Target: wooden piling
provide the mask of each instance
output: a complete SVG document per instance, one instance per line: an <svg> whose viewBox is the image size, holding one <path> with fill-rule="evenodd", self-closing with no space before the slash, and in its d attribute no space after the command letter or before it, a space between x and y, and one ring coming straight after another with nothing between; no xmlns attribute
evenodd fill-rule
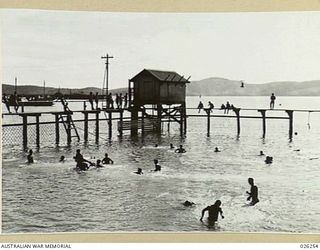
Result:
<svg viewBox="0 0 320 250"><path fill-rule="evenodd" d="M146 135L145 134L145 123L144 119L145 115L145 111L143 108L142 113L141 122L142 136Z"/></svg>
<svg viewBox="0 0 320 250"><path fill-rule="evenodd" d="M86 112L84 112L84 141L87 142L88 140L88 113Z"/></svg>
<svg viewBox="0 0 320 250"><path fill-rule="evenodd" d="M108 112L108 117L109 115L108 119L109 117L108 124L109 138L110 140L112 137L112 112Z"/></svg>
<svg viewBox="0 0 320 250"><path fill-rule="evenodd" d="M235 112L237 119L237 135L240 135L240 108L234 108L233 111Z"/></svg>
<svg viewBox="0 0 320 250"><path fill-rule="evenodd" d="M39 115L37 115L36 118L36 146L39 147L40 147L40 128L39 119Z"/></svg>
<svg viewBox="0 0 320 250"><path fill-rule="evenodd" d="M183 136L183 126L184 128L183 124L184 126L182 111L183 113L182 108L181 106L180 109L180 136Z"/></svg>
<svg viewBox="0 0 320 250"><path fill-rule="evenodd" d="M56 140L56 144L59 145L60 138L59 127L59 115L57 114L55 114L55 126Z"/></svg>
<svg viewBox="0 0 320 250"><path fill-rule="evenodd" d="M262 122L263 134L263 138L265 138L266 132L266 110L258 110L258 112L260 112L262 116Z"/></svg>
<svg viewBox="0 0 320 250"><path fill-rule="evenodd" d="M293 110L286 110L287 115L288 113L289 119L289 139L291 140L293 137Z"/></svg>
<svg viewBox="0 0 320 250"><path fill-rule="evenodd" d="M157 133L161 134L161 120L162 110L162 106L161 104L157 104Z"/></svg>
<svg viewBox="0 0 320 250"><path fill-rule="evenodd" d="M67 135L67 144L70 145L71 143L71 115L69 114L67 114L67 121L66 119L67 125L67 131L66 129Z"/></svg>
<svg viewBox="0 0 320 250"><path fill-rule="evenodd" d="M123 110L121 110L120 113L120 117L119 126L120 124L119 129L119 136L122 137L123 135Z"/></svg>
<svg viewBox="0 0 320 250"><path fill-rule="evenodd" d="M24 115L22 116L23 120L23 147L26 148L27 148L27 138L28 140L27 131L27 115Z"/></svg>
<svg viewBox="0 0 320 250"><path fill-rule="evenodd" d="M101 112L97 111L96 114L96 129L95 133L96 131L95 136L96 142L100 141L99 140L99 113Z"/></svg>
<svg viewBox="0 0 320 250"><path fill-rule="evenodd" d="M187 121L186 110L186 106L184 102L183 107L183 112L182 116L183 114L184 128L184 134L186 134L187 130Z"/></svg>
<svg viewBox="0 0 320 250"><path fill-rule="evenodd" d="M136 136L138 133L138 125L137 127L138 120L138 109L136 107L133 107L132 111L131 109L131 136Z"/></svg>
<svg viewBox="0 0 320 250"><path fill-rule="evenodd" d="M210 125L211 127L210 120L210 116L211 112L210 109L205 109L205 110L207 114L207 135L209 138L210 134Z"/></svg>

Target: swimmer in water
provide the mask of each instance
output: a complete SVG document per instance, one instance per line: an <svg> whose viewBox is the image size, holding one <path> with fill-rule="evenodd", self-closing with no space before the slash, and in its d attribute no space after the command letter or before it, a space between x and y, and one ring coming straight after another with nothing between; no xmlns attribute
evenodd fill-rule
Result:
<svg viewBox="0 0 320 250"><path fill-rule="evenodd" d="M158 144L155 144L155 147L158 147Z"/></svg>
<svg viewBox="0 0 320 250"><path fill-rule="evenodd" d="M64 162L65 160L65 156L62 155L60 158L59 162Z"/></svg>
<svg viewBox="0 0 320 250"><path fill-rule="evenodd" d="M196 204L187 200L182 204L187 207L191 207L192 206Z"/></svg>
<svg viewBox="0 0 320 250"><path fill-rule="evenodd" d="M174 149L174 147L172 143L170 143L170 149Z"/></svg>
<svg viewBox="0 0 320 250"><path fill-rule="evenodd" d="M143 174L142 169L140 168L138 168L136 173L135 171L134 173L139 175Z"/></svg>
<svg viewBox="0 0 320 250"><path fill-rule="evenodd" d="M248 178L248 183L249 183L251 187L250 192L246 191L246 193L250 196L247 199L248 201L251 200L250 206L251 204L252 206L259 202L258 195L258 187L254 185L254 179L252 178Z"/></svg>
<svg viewBox="0 0 320 250"><path fill-rule="evenodd" d="M186 153L186 150L182 147L184 146L180 145L179 148L178 148L174 151L177 153Z"/></svg>
<svg viewBox="0 0 320 250"><path fill-rule="evenodd" d="M28 163L29 164L30 164L34 163L33 156L32 157L33 152L30 148L29 153L27 157Z"/></svg>
<svg viewBox="0 0 320 250"><path fill-rule="evenodd" d="M158 163L158 160L156 159L154 160L155 168L154 172L161 171L161 167Z"/></svg>
<svg viewBox="0 0 320 250"><path fill-rule="evenodd" d="M207 207L202 210L202 214L200 220L202 223L204 215L207 210L209 215L208 218L208 224L211 226L213 226L218 219L218 215L220 214L222 219L224 219L223 212L220 206L221 206L221 202L222 201L218 200L212 205Z"/></svg>
<svg viewBox="0 0 320 250"><path fill-rule="evenodd" d="M96 162L96 168L100 168L105 167L101 164L101 160L99 158Z"/></svg>
<svg viewBox="0 0 320 250"><path fill-rule="evenodd" d="M267 164L271 164L273 161L273 157L269 156L266 156L265 163Z"/></svg>
<svg viewBox="0 0 320 250"><path fill-rule="evenodd" d="M260 156L264 156L265 154L264 155L263 151L260 151Z"/></svg>
<svg viewBox="0 0 320 250"><path fill-rule="evenodd" d="M77 170L85 171L89 169L89 165L86 163L89 163L90 165L94 165L93 163L83 158L83 156L80 152L80 149L77 149L76 154L77 155L73 157L75 160L77 164L76 167Z"/></svg>
<svg viewBox="0 0 320 250"><path fill-rule="evenodd" d="M112 159L108 157L108 155L106 152L105 157L102 161L103 164L113 164L114 163Z"/></svg>
<svg viewBox="0 0 320 250"><path fill-rule="evenodd" d="M221 152L218 147L215 147L214 153L215 152Z"/></svg>

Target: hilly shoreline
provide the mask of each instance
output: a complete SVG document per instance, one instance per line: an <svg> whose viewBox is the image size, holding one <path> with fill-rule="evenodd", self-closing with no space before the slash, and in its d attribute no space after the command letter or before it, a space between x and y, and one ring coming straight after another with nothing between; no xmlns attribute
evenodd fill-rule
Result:
<svg viewBox="0 0 320 250"><path fill-rule="evenodd" d="M207 96L268 96L272 93L274 93L278 96L320 96L320 80L297 82L290 81L274 82L259 84L252 84L244 83L243 89L241 86L241 81L237 80L232 80L216 77L212 77L197 81L193 81L187 85L186 92L188 96L200 96L198 95ZM89 87L77 89L73 88L62 88L46 87L46 95L53 95L58 92L68 95L69 93L87 95L91 92L100 94L102 93L100 88ZM18 85L18 94L33 95L43 95L43 87L34 85ZM13 94L14 90L14 85L2 84L2 93ZM126 93L128 88L118 88L109 90L112 94L119 93Z"/></svg>

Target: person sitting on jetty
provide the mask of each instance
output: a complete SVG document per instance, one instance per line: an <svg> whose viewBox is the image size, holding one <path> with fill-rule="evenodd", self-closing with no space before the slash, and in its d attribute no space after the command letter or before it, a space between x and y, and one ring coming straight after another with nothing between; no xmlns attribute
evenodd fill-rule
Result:
<svg viewBox="0 0 320 250"><path fill-rule="evenodd" d="M198 109L198 113L200 113L201 109L205 108L204 107L203 103L200 101L197 108Z"/></svg>
<svg viewBox="0 0 320 250"><path fill-rule="evenodd" d="M226 108L224 104L222 104L220 108L221 110L225 110L225 108Z"/></svg>
<svg viewBox="0 0 320 250"><path fill-rule="evenodd" d="M209 100L208 104L210 112L212 112L212 111L214 108L214 104L210 101Z"/></svg>
<svg viewBox="0 0 320 250"><path fill-rule="evenodd" d="M100 93L96 92L95 96L96 110L100 109L99 108L99 94Z"/></svg>
<svg viewBox="0 0 320 250"><path fill-rule="evenodd" d="M193 202L191 202L187 200L183 203L182 204L187 207L191 207L192 206L196 204Z"/></svg>
<svg viewBox="0 0 320 250"><path fill-rule="evenodd" d="M170 145L170 149L174 149L174 146L171 142Z"/></svg>
<svg viewBox="0 0 320 250"><path fill-rule="evenodd" d="M110 158L109 158L107 153L106 152L105 156L102 161L103 164L112 164L115 162Z"/></svg>
<svg viewBox="0 0 320 250"><path fill-rule="evenodd" d="M161 167L158 163L158 160L156 159L154 160L155 168L154 172L161 171Z"/></svg>
<svg viewBox="0 0 320 250"><path fill-rule="evenodd" d="M184 146L180 145L179 148L178 148L174 151L177 153L186 153L186 150L182 147Z"/></svg>
<svg viewBox="0 0 320 250"><path fill-rule="evenodd" d="M34 163L33 156L32 157L33 153L32 149L31 148L29 151L28 157L27 155L28 164L30 164Z"/></svg>
<svg viewBox="0 0 320 250"><path fill-rule="evenodd" d="M64 162L65 160L65 156L62 155L60 158L59 162Z"/></svg>
<svg viewBox="0 0 320 250"><path fill-rule="evenodd" d="M224 219L223 212L220 206L221 206L221 202L220 200L216 200L216 202L214 204L207 207L202 210L202 212L200 220L202 223L204 215L207 210L209 215L208 218L208 224L211 226L215 224L218 220L218 216L220 212L220 214L222 219Z"/></svg>
<svg viewBox="0 0 320 250"><path fill-rule="evenodd" d="M218 147L215 147L214 153L215 152L221 152Z"/></svg>
<svg viewBox="0 0 320 250"><path fill-rule="evenodd" d="M246 193L250 196L247 199L248 201L251 200L250 206L251 204L252 206L259 202L258 195L258 187L254 185L254 179L252 178L248 178L248 183L249 183L251 187L250 192L246 191Z"/></svg>
<svg viewBox="0 0 320 250"><path fill-rule="evenodd" d="M94 110L94 107L93 100L94 102L93 98L94 100L93 93L94 92L90 92L89 97L89 102L91 106L91 109Z"/></svg>
<svg viewBox="0 0 320 250"><path fill-rule="evenodd" d="M96 162L96 168L100 168L105 167L101 164L101 160L99 158Z"/></svg>
<svg viewBox="0 0 320 250"><path fill-rule="evenodd" d="M269 156L266 156L265 163L267 164L271 164L273 161L273 157Z"/></svg>
<svg viewBox="0 0 320 250"><path fill-rule="evenodd" d="M260 156L264 156L265 155L263 151L260 151Z"/></svg>
<svg viewBox="0 0 320 250"><path fill-rule="evenodd" d="M77 149L76 154L77 155L73 157L75 160L77 164L76 167L77 170L85 171L89 169L89 165L87 164L88 162L90 165L94 165L93 163L85 159L84 158L82 154L80 153L80 149Z"/></svg>
<svg viewBox="0 0 320 250"><path fill-rule="evenodd" d="M139 168L138 167L137 172L134 172L135 174L142 175L143 173L141 168Z"/></svg>

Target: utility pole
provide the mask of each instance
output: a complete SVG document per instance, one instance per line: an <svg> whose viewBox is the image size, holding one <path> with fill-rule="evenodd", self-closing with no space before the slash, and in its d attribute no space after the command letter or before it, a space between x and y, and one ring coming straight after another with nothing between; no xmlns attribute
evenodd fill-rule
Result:
<svg viewBox="0 0 320 250"><path fill-rule="evenodd" d="M15 91L17 94L17 77L15 77Z"/></svg>
<svg viewBox="0 0 320 250"><path fill-rule="evenodd" d="M107 103L108 93L109 95L108 90L108 86L109 70L109 59L113 58L113 56L109 56L107 53L106 56L102 56L101 59L105 59L106 60L105 65L106 65L103 84L103 90L102 88L103 93L101 94L105 94L106 106L107 108Z"/></svg>
<svg viewBox="0 0 320 250"><path fill-rule="evenodd" d="M44 86L44 95L43 96L45 100L45 80L43 84Z"/></svg>

